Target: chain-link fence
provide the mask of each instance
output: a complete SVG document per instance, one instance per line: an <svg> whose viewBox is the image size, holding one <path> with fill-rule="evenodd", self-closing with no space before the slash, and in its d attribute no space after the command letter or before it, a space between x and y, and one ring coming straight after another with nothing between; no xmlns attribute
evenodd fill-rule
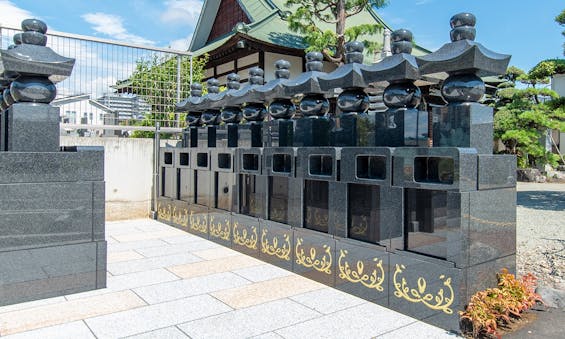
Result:
<svg viewBox="0 0 565 339"><path fill-rule="evenodd" d="M75 66L70 77L57 85L57 96L52 104L61 108L61 127L64 134L87 136L113 135L126 136L133 134L150 137L157 121L163 131L175 132L186 126L183 116L174 113L174 105L182 99L188 97L192 78L192 57L190 52L179 51L128 44L121 42L58 32L47 32L48 40L47 45L60 55L76 59ZM0 26L1 49L5 49L13 43L13 35L22 31L15 27Z"/></svg>

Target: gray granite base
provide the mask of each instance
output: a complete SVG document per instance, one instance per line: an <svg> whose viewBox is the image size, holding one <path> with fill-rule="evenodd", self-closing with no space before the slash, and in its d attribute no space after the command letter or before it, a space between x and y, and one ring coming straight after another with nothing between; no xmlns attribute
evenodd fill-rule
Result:
<svg viewBox="0 0 565 339"><path fill-rule="evenodd" d="M12 152L55 152L59 150L59 108L51 106L47 104L35 103L15 103L2 114L2 130L0 133L0 150Z"/></svg>
<svg viewBox="0 0 565 339"><path fill-rule="evenodd" d="M0 238L0 306L106 287L106 256L105 225L105 194L103 150L96 148L79 148L69 152L0 152Z"/></svg>

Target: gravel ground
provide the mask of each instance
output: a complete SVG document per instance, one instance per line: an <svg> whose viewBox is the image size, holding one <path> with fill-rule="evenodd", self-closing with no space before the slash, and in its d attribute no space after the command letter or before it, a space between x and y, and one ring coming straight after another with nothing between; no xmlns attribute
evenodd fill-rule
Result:
<svg viewBox="0 0 565 339"><path fill-rule="evenodd" d="M520 182L517 186L517 266L519 276L520 275L530 272L538 277L538 284L565 291L565 183L524 183Z"/></svg>

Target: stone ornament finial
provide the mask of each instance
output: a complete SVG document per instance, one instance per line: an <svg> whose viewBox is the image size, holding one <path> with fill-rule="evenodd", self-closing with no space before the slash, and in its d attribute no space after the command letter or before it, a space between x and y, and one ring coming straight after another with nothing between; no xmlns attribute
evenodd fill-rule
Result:
<svg viewBox="0 0 565 339"><path fill-rule="evenodd" d="M476 18L473 14L469 13L460 13L453 16L450 20L450 25L452 29L450 32L450 37L452 42L463 40L469 40L474 41L476 36L476 31L475 26L476 22Z"/></svg>
<svg viewBox="0 0 565 339"><path fill-rule="evenodd" d="M191 88L190 95L194 97L201 97L202 95L202 85L199 83L194 83L189 87Z"/></svg>
<svg viewBox="0 0 565 339"><path fill-rule="evenodd" d="M249 69L249 81L251 85L263 85L264 83L264 70L259 67L256 66Z"/></svg>
<svg viewBox="0 0 565 339"><path fill-rule="evenodd" d="M313 71L322 72L323 68L323 54L320 52L312 51L314 52L308 52L306 55L306 71Z"/></svg>
<svg viewBox="0 0 565 339"><path fill-rule="evenodd" d="M363 63L363 59L364 57L363 53L364 49L364 45L362 42L358 41L352 41L345 44L345 51L346 49L345 58L345 62L349 64L350 63Z"/></svg>
<svg viewBox="0 0 565 339"><path fill-rule="evenodd" d="M217 79L213 78L212 78L207 81L207 89L209 94L215 94L219 93L219 89L220 83Z"/></svg>
<svg viewBox="0 0 565 339"><path fill-rule="evenodd" d="M227 76L228 83L227 81L227 86L229 90L236 90L240 89L241 84L240 83L240 77L239 75L235 73L232 73Z"/></svg>
<svg viewBox="0 0 565 339"><path fill-rule="evenodd" d="M36 19L26 19L22 21L21 26L23 33L19 33L20 36L18 38L14 37L14 42L18 45L18 39L20 43L41 46L46 46L47 40L47 36L45 35L47 31L47 25L43 21Z"/></svg>
<svg viewBox="0 0 565 339"><path fill-rule="evenodd" d="M411 54L413 46L413 37L412 32L406 29L398 29L391 33L391 45L392 53L397 54L404 53Z"/></svg>
<svg viewBox="0 0 565 339"><path fill-rule="evenodd" d="M290 77L290 72L289 70L291 66L290 62L282 59L275 62L275 66L276 70L275 71L275 75L276 79L289 79Z"/></svg>

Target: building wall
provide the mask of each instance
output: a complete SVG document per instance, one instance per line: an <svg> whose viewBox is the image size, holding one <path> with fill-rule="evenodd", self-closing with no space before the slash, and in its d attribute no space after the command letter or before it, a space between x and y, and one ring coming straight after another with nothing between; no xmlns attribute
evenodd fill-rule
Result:
<svg viewBox="0 0 565 339"><path fill-rule="evenodd" d="M265 82L275 79L275 62L281 59L285 59L291 63L291 69L290 67L291 77L292 78L296 77L302 73L302 64L303 62L301 57L280 54L276 53L266 52L264 57L265 69Z"/></svg>
<svg viewBox="0 0 565 339"><path fill-rule="evenodd" d="M557 74L552 77L551 85L551 89L558 93L561 96L565 96L565 74Z"/></svg>
<svg viewBox="0 0 565 339"><path fill-rule="evenodd" d="M557 74L552 77L551 85L551 89L555 91L558 94L563 97L565 97L565 74ZM559 149L561 154L565 154L565 133L559 133L559 138L554 141L559 142Z"/></svg>
<svg viewBox="0 0 565 339"><path fill-rule="evenodd" d="M106 184L106 220L116 220L148 217L150 211L153 174L153 140L137 138L86 138L66 136L61 136L61 146L103 146L105 151L104 158L104 176ZM163 141L162 146L167 142Z"/></svg>

